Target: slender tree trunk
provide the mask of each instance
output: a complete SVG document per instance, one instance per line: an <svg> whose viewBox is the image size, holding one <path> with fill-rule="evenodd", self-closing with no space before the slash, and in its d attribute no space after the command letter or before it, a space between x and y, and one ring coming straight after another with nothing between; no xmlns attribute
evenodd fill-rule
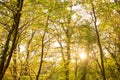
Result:
<svg viewBox="0 0 120 80"><path fill-rule="evenodd" d="M39 78L42 66L43 61L44 49L44 42L43 44L44 40L43 38L42 40L42 48L41 52L42 50L41 54L40 63L38 72L36 76L36 80L39 80Z"/></svg>
<svg viewBox="0 0 120 80"><path fill-rule="evenodd" d="M102 48L99 34L97 26L96 22L97 23L96 15L94 7L94 4L92 2L92 7L94 19L94 24L96 33L97 41L100 52L101 65L102 71L101 71L103 78L103 80L106 80L105 70L104 65L104 60L103 59L104 57Z"/></svg>
<svg viewBox="0 0 120 80"><path fill-rule="evenodd" d="M44 41L46 34L48 26L49 16L50 18L50 11L47 17L46 25L44 31L44 33L42 37L42 41L41 46L42 44L41 54L40 63L38 72L36 76L36 80L38 80L41 72L42 66L44 55L44 49L45 45Z"/></svg>
<svg viewBox="0 0 120 80"><path fill-rule="evenodd" d="M85 66L83 66L83 70L81 80L86 80L87 69L87 65ZM85 64L86 64L86 63L85 62Z"/></svg>
<svg viewBox="0 0 120 80"><path fill-rule="evenodd" d="M35 32L34 30L31 35L31 37L27 44L27 55L25 63L26 64L25 67L25 71L26 69L25 74L30 77L30 80L32 80L32 78L30 72L30 66L29 68L30 62L30 45L34 36Z"/></svg>
<svg viewBox="0 0 120 80"><path fill-rule="evenodd" d="M13 80L17 80L17 53L15 51L13 59Z"/></svg>
<svg viewBox="0 0 120 80"><path fill-rule="evenodd" d="M116 32L118 33L117 38L117 43L116 47L118 48L117 53L118 60L116 60L116 64L118 68L117 69L119 72L120 74L120 41L119 43L120 39L120 34L119 33L120 31Z"/></svg>
<svg viewBox="0 0 120 80"><path fill-rule="evenodd" d="M9 33L7 38L4 50L2 52L2 58L1 56L2 61L0 63L0 80L2 80L2 78L3 78L6 71L9 65L14 49L15 50L17 43L16 42L17 38L18 30L20 19L22 9L23 3L24 0L17 0L17 5L15 10L17 10L13 12L14 21L13 24L12 28ZM13 34L12 46L9 53L8 53L9 45L9 43L11 39L11 38ZM8 54L8 58L6 61L7 56L7 52Z"/></svg>
<svg viewBox="0 0 120 80"><path fill-rule="evenodd" d="M75 62L75 80L77 80L77 74L79 73L77 72L78 71L78 61L76 56L76 62ZM76 55L77 56L77 55Z"/></svg>
<svg viewBox="0 0 120 80"><path fill-rule="evenodd" d="M82 70L83 68L82 73L81 76L82 74L81 80L86 80L87 70L88 60L86 60L88 59L84 60L82 64Z"/></svg>
<svg viewBox="0 0 120 80"><path fill-rule="evenodd" d="M70 58L72 57L70 56L71 35L72 35L72 32L71 31L73 30L71 29L72 28L70 24L71 23L72 6L70 7L70 13L68 17L68 23L67 24L68 24L67 29L64 29L66 35L66 43L67 43L67 52L66 52L65 75L66 75L65 80L69 80L70 77ZM71 28L70 27L71 27Z"/></svg>
<svg viewBox="0 0 120 80"><path fill-rule="evenodd" d="M66 58L64 68L65 66L65 80L69 80L70 67L69 69L70 65L70 48L71 34L70 29L67 25L67 30L64 30L66 34L66 39L67 47ZM70 24L70 19L68 19L68 24Z"/></svg>
<svg viewBox="0 0 120 80"><path fill-rule="evenodd" d="M69 72L70 60L70 39L68 39L67 46L67 57L65 65L65 67L66 71L65 69L66 80L69 80L69 76L70 70Z"/></svg>

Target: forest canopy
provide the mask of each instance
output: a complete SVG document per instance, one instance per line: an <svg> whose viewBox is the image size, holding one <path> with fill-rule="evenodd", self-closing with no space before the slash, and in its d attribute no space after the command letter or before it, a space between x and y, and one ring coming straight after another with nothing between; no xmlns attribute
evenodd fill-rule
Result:
<svg viewBox="0 0 120 80"><path fill-rule="evenodd" d="M0 0L0 80L120 80L120 22L120 0Z"/></svg>

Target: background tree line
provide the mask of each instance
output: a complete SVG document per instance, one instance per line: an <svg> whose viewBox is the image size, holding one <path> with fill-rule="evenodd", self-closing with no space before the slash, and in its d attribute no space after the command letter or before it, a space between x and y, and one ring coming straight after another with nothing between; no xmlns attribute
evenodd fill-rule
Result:
<svg viewBox="0 0 120 80"><path fill-rule="evenodd" d="M0 80L119 80L120 78L120 38L120 0L0 0Z"/></svg>

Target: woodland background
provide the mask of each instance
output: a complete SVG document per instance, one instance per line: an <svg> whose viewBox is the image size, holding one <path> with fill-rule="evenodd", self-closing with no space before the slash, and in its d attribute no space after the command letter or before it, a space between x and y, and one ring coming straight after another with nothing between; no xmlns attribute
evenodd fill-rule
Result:
<svg viewBox="0 0 120 80"><path fill-rule="evenodd" d="M0 80L120 80L120 0L0 0Z"/></svg>

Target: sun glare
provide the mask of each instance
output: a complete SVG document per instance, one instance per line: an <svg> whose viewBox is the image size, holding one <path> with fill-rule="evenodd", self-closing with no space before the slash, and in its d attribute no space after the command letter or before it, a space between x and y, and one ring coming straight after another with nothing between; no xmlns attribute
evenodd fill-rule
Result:
<svg viewBox="0 0 120 80"><path fill-rule="evenodd" d="M80 56L80 57L82 60L86 59L86 54L85 53L81 53Z"/></svg>

